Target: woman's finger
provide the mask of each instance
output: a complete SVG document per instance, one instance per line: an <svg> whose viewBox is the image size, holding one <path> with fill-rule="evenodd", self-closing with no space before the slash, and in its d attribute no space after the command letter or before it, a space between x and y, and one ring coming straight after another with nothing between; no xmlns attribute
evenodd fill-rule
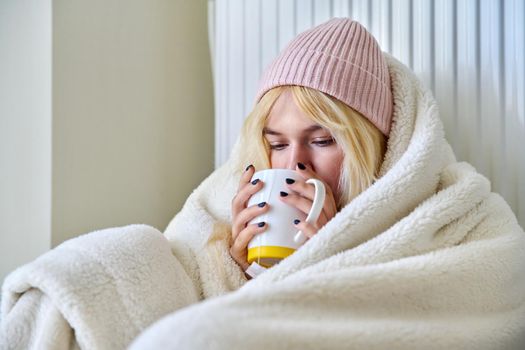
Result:
<svg viewBox="0 0 525 350"><path fill-rule="evenodd" d="M232 201L232 217L236 217L240 212L246 208L247 203L251 196L263 188L264 184L261 180L256 180L249 182L243 186L240 190L234 197Z"/></svg>
<svg viewBox="0 0 525 350"><path fill-rule="evenodd" d="M299 180L294 182L290 181L293 184L289 184L289 188L297 192L313 201L315 194L315 187L313 184L309 184L304 181ZM337 207L332 190L327 184L323 182L325 189L325 201L323 207L326 213L330 218L334 216L337 212ZM299 162L296 166L296 170L303 178L307 179L314 178L320 180L320 177L309 167Z"/></svg>
<svg viewBox="0 0 525 350"><path fill-rule="evenodd" d="M294 193L287 193L285 192L281 194L280 200L291 206L295 207L299 210L304 214L304 218L306 218L310 211L312 206L312 201L308 199ZM317 226L320 227L327 223L332 216L328 216L323 207L316 221Z"/></svg>
<svg viewBox="0 0 525 350"><path fill-rule="evenodd" d="M299 195L307 199L312 204L315 197L315 185L306 183L299 180L287 185L290 191L286 193L294 193ZM330 218L334 216L336 212L336 207L334 199L333 201L333 196L329 187L325 185L326 193L325 200L323 204L323 211Z"/></svg>
<svg viewBox="0 0 525 350"><path fill-rule="evenodd" d="M246 228L247 223L251 221L256 217L261 215L265 213L269 210L269 206L266 202L262 202L255 205L251 206L241 211L234 219L232 223L232 237L235 241L240 232Z"/></svg>
<svg viewBox="0 0 525 350"><path fill-rule="evenodd" d="M293 192L285 192L283 190L280 194L280 200L287 204L296 208L300 211L307 215L308 215L312 206L312 202L311 200Z"/></svg>
<svg viewBox="0 0 525 350"><path fill-rule="evenodd" d="M251 178L255 172L255 170L254 166L250 164L245 169L245 170L241 176L237 192L238 192L246 185L251 181Z"/></svg>
<svg viewBox="0 0 525 350"><path fill-rule="evenodd" d="M245 229L241 231L236 239L233 244L232 248L238 251L246 251L249 243L254 236L259 233L264 232L267 228L267 223L263 222L260 222L248 225Z"/></svg>
<svg viewBox="0 0 525 350"><path fill-rule="evenodd" d="M233 243L230 249L230 254L239 265L245 270L247 269L249 265L247 261L247 247L249 243L256 235L265 231L268 225L264 222L258 222L260 223L251 224L241 231Z"/></svg>
<svg viewBox="0 0 525 350"><path fill-rule="evenodd" d="M294 222L295 227L299 230L309 239L313 237L318 231L319 229L316 225L309 223L305 221L301 221L297 219Z"/></svg>

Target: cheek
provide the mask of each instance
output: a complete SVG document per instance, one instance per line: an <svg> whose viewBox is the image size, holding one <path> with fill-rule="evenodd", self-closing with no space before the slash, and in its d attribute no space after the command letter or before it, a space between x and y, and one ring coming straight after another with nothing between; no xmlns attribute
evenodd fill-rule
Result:
<svg viewBox="0 0 525 350"><path fill-rule="evenodd" d="M343 156L341 152L337 152L329 156L327 155L321 158L322 162L315 168L319 169L318 173L324 182L325 181L329 185L333 192L337 198L337 193L339 179L343 162Z"/></svg>

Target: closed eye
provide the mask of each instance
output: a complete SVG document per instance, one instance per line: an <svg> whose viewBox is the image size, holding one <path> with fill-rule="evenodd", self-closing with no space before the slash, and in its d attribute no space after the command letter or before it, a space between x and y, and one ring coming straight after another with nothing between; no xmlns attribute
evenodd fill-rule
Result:
<svg viewBox="0 0 525 350"><path fill-rule="evenodd" d="M273 150L280 150L284 149L287 145L288 144L270 144L270 149Z"/></svg>
<svg viewBox="0 0 525 350"><path fill-rule="evenodd" d="M333 138L328 138L330 139L316 140L312 142L312 143L318 146L322 147L326 147L331 145L335 143L335 139Z"/></svg>
<svg viewBox="0 0 525 350"><path fill-rule="evenodd" d="M315 140L310 143L318 147L327 147L332 145L336 143L334 138L327 138L329 139ZM289 144L283 143L273 143L275 144L270 144L270 149L273 150L281 150L285 149L288 145Z"/></svg>

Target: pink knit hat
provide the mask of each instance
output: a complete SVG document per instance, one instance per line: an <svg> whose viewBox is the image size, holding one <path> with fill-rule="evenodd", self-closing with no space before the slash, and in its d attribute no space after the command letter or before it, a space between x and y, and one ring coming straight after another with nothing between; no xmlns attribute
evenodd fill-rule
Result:
<svg viewBox="0 0 525 350"><path fill-rule="evenodd" d="M262 77L256 99L257 103L267 91L275 87L285 85L298 85L312 88L333 96L359 112L367 118L388 137L392 120L393 100L388 69L385 59L375 38L361 25L357 22L346 18L334 18L324 23L304 32L295 37L266 70Z"/></svg>

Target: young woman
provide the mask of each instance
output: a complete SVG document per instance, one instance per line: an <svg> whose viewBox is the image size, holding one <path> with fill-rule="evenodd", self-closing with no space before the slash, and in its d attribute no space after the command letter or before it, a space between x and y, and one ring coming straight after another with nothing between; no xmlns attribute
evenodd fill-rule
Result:
<svg viewBox="0 0 525 350"><path fill-rule="evenodd" d="M525 348L525 236L510 208L500 196L490 192L490 183L469 164L458 162L445 138L435 99L408 68L387 54L381 52L374 38L359 24L347 18L336 18L298 35L270 65L263 76L254 108L248 117L228 162L202 184L165 232L175 246L184 241L191 245L194 253L186 260L193 263L192 273L199 275L204 297L223 295L174 313L146 332L137 342L137 348L161 348L174 343L176 348L325 349L362 349ZM329 194L321 216L312 226L301 220L296 226L311 238L292 254L247 282L244 272L251 268L246 260L246 247L251 238L267 229L265 225L249 224L253 218L269 209L266 205L247 206L249 198L265 185L261 182L249 182L254 172L266 168L291 168L304 178L314 177L324 182ZM304 213L312 206L312 187L301 180L288 185L288 195L280 199ZM198 220L205 224L194 230L184 229ZM213 246L218 254L208 254Z"/></svg>
<svg viewBox="0 0 525 350"><path fill-rule="evenodd" d="M232 237L231 256L245 271L249 266L246 260L247 245L254 236L265 231L266 223L247 224L253 219L269 210L269 205L247 207L248 199L265 185L260 181L251 185L250 180L256 170L267 168L295 169L304 180L289 184L290 193L282 198L284 202L299 209L306 216L312 206L314 187L305 183L306 179L314 177L324 182L327 194L323 209L317 222L310 224L301 219L295 226L310 238L357 195L370 186L377 177L384 156L392 115L392 102L387 64L375 39L359 23L348 20L335 19L315 29L299 35L269 67L262 82L255 108L245 121L241 139L242 161L251 164L242 175L238 191L232 203Z"/></svg>

